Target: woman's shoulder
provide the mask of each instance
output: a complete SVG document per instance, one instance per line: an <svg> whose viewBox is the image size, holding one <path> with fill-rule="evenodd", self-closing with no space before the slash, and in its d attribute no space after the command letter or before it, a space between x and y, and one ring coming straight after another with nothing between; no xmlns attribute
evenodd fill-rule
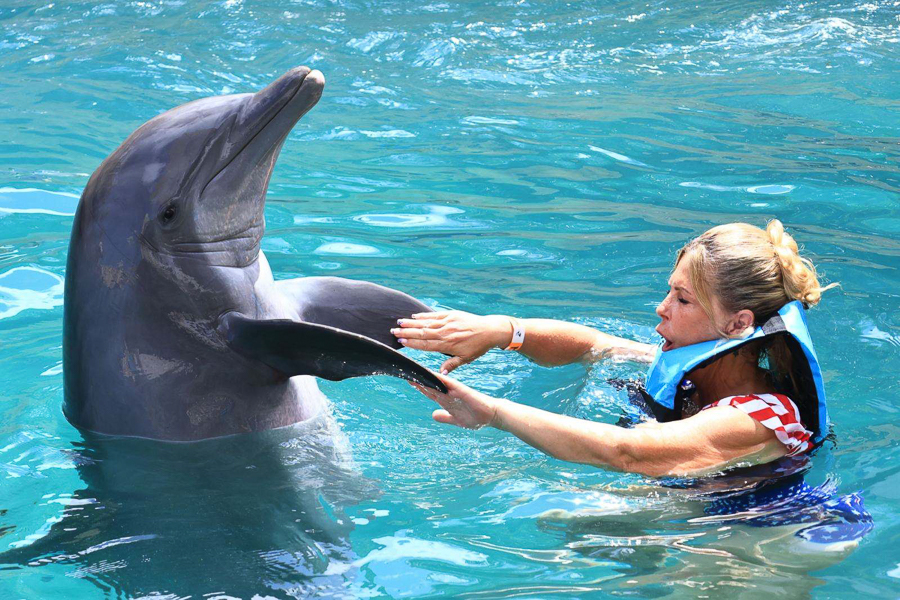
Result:
<svg viewBox="0 0 900 600"><path fill-rule="evenodd" d="M760 393L726 397L705 407L704 410L716 407L733 407L743 412L768 429L774 432L777 439L787 447L789 455L795 455L806 451L811 448L810 440L812 433L803 426L798 406L787 396L782 394Z"/></svg>
<svg viewBox="0 0 900 600"><path fill-rule="evenodd" d="M711 408L717 406L742 406L751 411L762 411L767 414L771 412L775 414L788 414L794 417L799 421L800 417L799 409L796 405L787 395L775 393L759 393L757 394L750 394L729 396L707 405L704 409Z"/></svg>

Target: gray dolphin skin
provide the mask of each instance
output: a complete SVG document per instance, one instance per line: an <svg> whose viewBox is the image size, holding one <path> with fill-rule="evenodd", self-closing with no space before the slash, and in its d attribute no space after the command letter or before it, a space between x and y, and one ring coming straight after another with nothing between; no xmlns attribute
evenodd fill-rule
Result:
<svg viewBox="0 0 900 600"><path fill-rule="evenodd" d="M333 380L376 374L394 375L443 391L444 385L429 371L393 349L399 346L389 331L395 320L429 308L406 294L370 283L330 277L313 277L275 282L261 247L267 187L280 149L292 127L320 98L325 83L321 72L298 66L257 93L206 98L182 105L151 119L132 134L93 173L81 198L74 221L66 271L63 356L66 418L77 427L101 433L185 441L270 429L303 421L322 412L327 404L312 375Z"/></svg>

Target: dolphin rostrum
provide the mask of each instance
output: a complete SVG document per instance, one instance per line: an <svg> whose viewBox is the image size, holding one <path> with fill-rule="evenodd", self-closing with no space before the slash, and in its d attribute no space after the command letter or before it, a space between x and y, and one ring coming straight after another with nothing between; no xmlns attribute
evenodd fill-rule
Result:
<svg viewBox="0 0 900 600"><path fill-rule="evenodd" d="M93 173L82 195L74 221L66 273L63 345L66 417L78 427L102 433L184 441L269 429L296 423L320 413L327 404L312 375L333 380L372 374L394 375L437 389L446 389L431 372L395 350L399 346L389 330L396 319L429 308L406 294L367 282L325 277L275 281L259 244L264 232L265 195L277 156L291 128L321 97L325 79L318 70L294 68L257 93L204 98L167 111L139 127Z"/></svg>

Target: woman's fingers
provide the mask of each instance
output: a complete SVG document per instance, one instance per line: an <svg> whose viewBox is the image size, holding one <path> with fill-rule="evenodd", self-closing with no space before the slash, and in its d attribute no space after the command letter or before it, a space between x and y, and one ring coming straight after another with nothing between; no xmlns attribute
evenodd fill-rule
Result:
<svg viewBox="0 0 900 600"><path fill-rule="evenodd" d="M435 340L409 339L401 338L397 340L405 347L418 350L439 352L443 350L443 347L441 346L439 341Z"/></svg>
<svg viewBox="0 0 900 600"><path fill-rule="evenodd" d="M398 319L397 324L401 327L430 328L437 328L443 326L448 320L447 316L435 316L440 314L436 313L434 314L429 314L426 316L416 317L414 314L412 317L405 319Z"/></svg>
<svg viewBox="0 0 900 600"><path fill-rule="evenodd" d="M449 359L445 361L441 367L441 374L447 374L451 372L460 366L467 364L472 361L468 359L458 356L454 356Z"/></svg>
<svg viewBox="0 0 900 600"><path fill-rule="evenodd" d="M435 329L407 327L397 328L391 330L394 335L406 339L431 339L436 340L441 338L440 332Z"/></svg>
<svg viewBox="0 0 900 600"><path fill-rule="evenodd" d="M409 384L422 394L434 401L438 402L437 396L436 396L439 392L430 388L427 388L418 384L412 382L408 382Z"/></svg>
<svg viewBox="0 0 900 600"><path fill-rule="evenodd" d="M410 382L410 384L427 396L437 401L452 401L457 391L465 387L455 379L441 374L434 374L446 386L448 391L446 394L438 391L431 388L427 388L418 384Z"/></svg>
<svg viewBox="0 0 900 600"><path fill-rule="evenodd" d="M442 375L436 375L448 388L447 394L413 383L409 383L426 396L437 403L441 408L434 411L432 415L435 421L467 428L480 428L492 422L491 405L497 401L478 393L452 378Z"/></svg>
<svg viewBox="0 0 900 600"><path fill-rule="evenodd" d="M430 398L434 399L437 395L442 393L432 388L426 387L414 382L408 381L408 383L418 391L424 395Z"/></svg>
<svg viewBox="0 0 900 600"><path fill-rule="evenodd" d="M398 338L402 344L418 349L427 350L439 350L446 349L442 346L416 345L406 343L411 340L431 340L440 341L442 337L440 329L444 323L430 321L422 323L414 322L406 320L399 320L400 326L390 330L393 335Z"/></svg>
<svg viewBox="0 0 900 600"><path fill-rule="evenodd" d="M442 371L447 374L462 365L471 362L481 356L493 346L493 342L489 339L490 333L483 325L481 317L460 311L445 311L443 312L417 313L406 319L398 319L397 326L389 330L403 346L418 350L440 352L452 357L442 365Z"/></svg>
<svg viewBox="0 0 900 600"><path fill-rule="evenodd" d="M447 410L442 409L438 409L432 412L432 416L434 421L445 424L458 425L460 424L457 421Z"/></svg>
<svg viewBox="0 0 900 600"><path fill-rule="evenodd" d="M451 408L456 408L459 402L449 396L433 390L428 390L428 392L423 392L427 397L435 402L440 406L442 410L448 414Z"/></svg>
<svg viewBox="0 0 900 600"><path fill-rule="evenodd" d="M416 320L425 319L441 319L449 315L451 311L439 311L441 312L436 312L418 313L411 315L411 318Z"/></svg>
<svg viewBox="0 0 900 600"><path fill-rule="evenodd" d="M455 379L442 374L435 374L438 379L447 387L449 393L454 390L458 390L462 384Z"/></svg>
<svg viewBox="0 0 900 600"><path fill-rule="evenodd" d="M408 383L425 396L438 403L442 406L446 403L453 401L451 397L438 391L412 382Z"/></svg>

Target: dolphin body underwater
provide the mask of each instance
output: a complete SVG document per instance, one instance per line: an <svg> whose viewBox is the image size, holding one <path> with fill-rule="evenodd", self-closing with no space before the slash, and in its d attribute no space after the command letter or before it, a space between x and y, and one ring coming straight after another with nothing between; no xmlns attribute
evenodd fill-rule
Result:
<svg viewBox="0 0 900 600"><path fill-rule="evenodd" d="M429 371L395 350L399 345L389 331L395 320L429 308L406 294L370 283L325 276L275 281L260 244L263 235L266 190L279 152L291 128L321 97L325 79L320 72L298 66L257 93L204 98L167 111L139 127L93 173L80 199L73 226L67 265L64 308L64 414L73 425L93 432L168 440L189 441L281 427L309 419L322 412L327 404L312 375L334 380L373 374L393 375L443 390L443 384Z"/></svg>

